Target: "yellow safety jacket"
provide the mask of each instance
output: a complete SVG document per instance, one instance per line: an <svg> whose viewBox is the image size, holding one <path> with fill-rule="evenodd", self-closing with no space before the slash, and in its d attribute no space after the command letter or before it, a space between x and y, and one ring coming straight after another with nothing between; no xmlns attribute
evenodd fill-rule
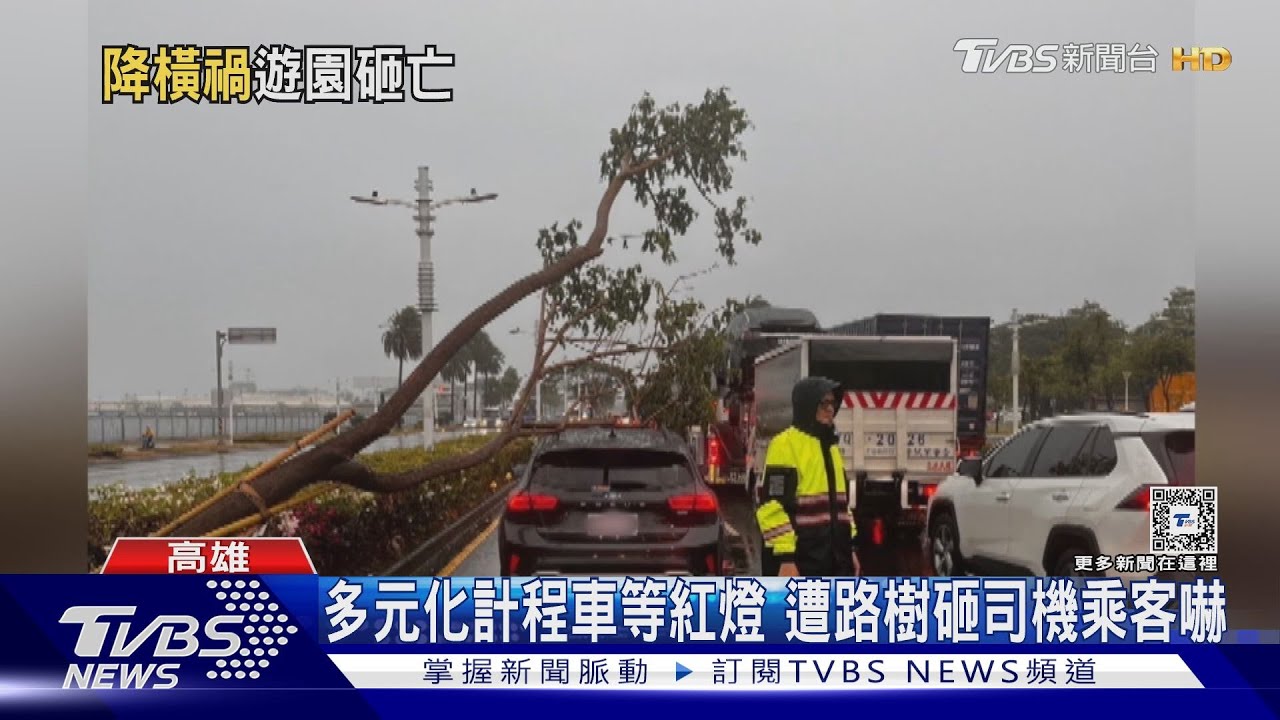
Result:
<svg viewBox="0 0 1280 720"><path fill-rule="evenodd" d="M793 426L773 438L768 447L762 481L762 500L756 512L756 517L766 548L778 563L795 562L800 575L853 576L852 554L856 546L857 528L850 514L847 481L838 444L830 442L824 459L823 441Z"/></svg>

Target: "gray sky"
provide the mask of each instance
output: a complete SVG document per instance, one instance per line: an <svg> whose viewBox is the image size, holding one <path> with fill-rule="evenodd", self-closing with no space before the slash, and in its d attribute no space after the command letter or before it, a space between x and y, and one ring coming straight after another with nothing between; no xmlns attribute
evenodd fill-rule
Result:
<svg viewBox="0 0 1280 720"><path fill-rule="evenodd" d="M102 44L434 44L457 55L457 67L438 72L457 99L451 104L166 106L90 101L89 398L207 391L214 383L213 331L233 325L277 326L278 346L231 348L237 372L250 367L260 387L326 386L338 377L395 374L395 363L381 353L379 324L395 309L415 302L418 246L410 210L359 206L346 199L376 188L386 196L412 197L416 165L430 165L437 198L478 191L501 193L495 203L441 209L436 228L437 338L476 305L537 265L536 231L554 222L590 218L599 199L598 159L608 135L646 89L661 103L698 101L706 87L728 86L755 122L736 190L753 198L752 219L766 239L741 253L739 265L698 280L697 294L709 303L759 292L776 304L810 307L827 325L878 312L1008 315L1011 309L1054 313L1090 298L1128 322L1142 322L1174 285L1194 285L1193 199L1195 74L1169 72L1169 47L1197 43L1191 2L1022 3L764 2L476 2L452 3L221 2L215 5L128 2L90 3L91 74L100 77ZM997 37L1004 43L1150 43L1160 51L1157 74L965 75L953 46L961 37ZM531 300L496 321L488 331L522 373L532 355L528 340L506 332L535 320ZM700 269L714 261L708 223L701 223L678 249L682 268ZM624 194L611 227L618 233L643 231L646 217Z"/></svg>

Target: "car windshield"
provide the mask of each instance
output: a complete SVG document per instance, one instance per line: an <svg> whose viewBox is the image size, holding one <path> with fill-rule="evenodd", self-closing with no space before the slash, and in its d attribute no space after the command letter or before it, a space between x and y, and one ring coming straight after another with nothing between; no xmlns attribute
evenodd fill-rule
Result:
<svg viewBox="0 0 1280 720"><path fill-rule="evenodd" d="M1169 484L1184 486L1195 486L1195 431L1175 431L1173 432L1152 433L1144 436L1144 440L1164 471Z"/></svg>
<svg viewBox="0 0 1280 720"><path fill-rule="evenodd" d="M549 452L538 460L531 479L531 486L542 489L569 491L590 491L599 487L617 491L665 491L689 487L695 482L684 457L678 453L647 451L591 450Z"/></svg>

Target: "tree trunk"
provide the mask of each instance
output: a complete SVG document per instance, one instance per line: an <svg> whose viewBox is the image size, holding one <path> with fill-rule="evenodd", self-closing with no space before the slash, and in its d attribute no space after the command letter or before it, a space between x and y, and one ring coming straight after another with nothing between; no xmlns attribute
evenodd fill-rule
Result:
<svg viewBox="0 0 1280 720"><path fill-rule="evenodd" d="M277 506L308 486L327 479L356 485L372 474L362 465L350 460L376 440L387 434L444 366L476 334L523 299L559 281L578 268L601 256L613 203L630 178L655 166L660 158L631 166L611 179L597 207L595 225L588 241L538 270L519 279L468 314L434 346L383 408L361 423L299 455L247 484L267 507ZM427 469L385 478L374 475L371 490L383 492L408 489L432 477L473 467L492 458L514 435L516 424L479 452L432 464ZM172 536L196 537L258 513L258 504L245 492L232 492L174 529Z"/></svg>
<svg viewBox="0 0 1280 720"><path fill-rule="evenodd" d="M399 364L398 377L397 390L403 386L403 371L404 359L402 355L399 359ZM396 422L396 427L403 430L403 418L398 418Z"/></svg>

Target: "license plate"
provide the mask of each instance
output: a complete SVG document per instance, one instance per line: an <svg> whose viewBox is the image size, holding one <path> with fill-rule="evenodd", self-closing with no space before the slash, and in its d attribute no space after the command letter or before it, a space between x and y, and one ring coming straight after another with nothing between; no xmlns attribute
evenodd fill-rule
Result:
<svg viewBox="0 0 1280 720"><path fill-rule="evenodd" d="M586 521L586 530L589 534L600 537L630 537L638 535L638 516L633 513L599 513L588 515Z"/></svg>
<svg viewBox="0 0 1280 720"><path fill-rule="evenodd" d="M912 447L908 449L908 459L945 460L954 458L954 450L950 447Z"/></svg>
<svg viewBox="0 0 1280 720"><path fill-rule="evenodd" d="M865 434L865 444L867 448L896 448L897 434L892 432L872 432Z"/></svg>

